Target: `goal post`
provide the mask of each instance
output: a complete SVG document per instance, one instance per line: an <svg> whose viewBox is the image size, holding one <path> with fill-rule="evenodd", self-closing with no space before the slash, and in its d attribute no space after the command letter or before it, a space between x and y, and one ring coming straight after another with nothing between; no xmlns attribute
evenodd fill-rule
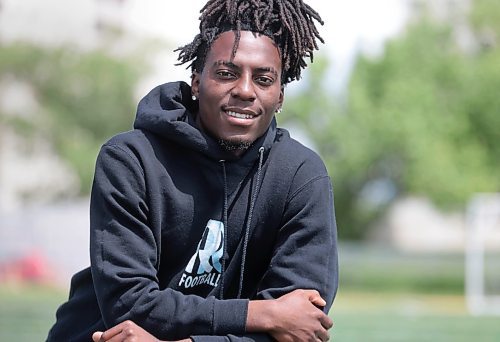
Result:
<svg viewBox="0 0 500 342"><path fill-rule="evenodd" d="M465 245L465 291L467 307L471 314L476 315L500 315L500 193L495 193L489 194L485 193L475 195L471 200L468 205L466 218L467 222ZM495 285L487 286L492 283Z"/></svg>

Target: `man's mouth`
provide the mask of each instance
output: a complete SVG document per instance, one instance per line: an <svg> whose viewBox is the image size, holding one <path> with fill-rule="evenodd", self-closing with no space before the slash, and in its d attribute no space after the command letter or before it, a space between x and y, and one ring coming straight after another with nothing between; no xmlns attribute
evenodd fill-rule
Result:
<svg viewBox="0 0 500 342"><path fill-rule="evenodd" d="M226 111L227 114L232 117L242 119L250 119L254 118L254 115L241 113L236 112L232 111Z"/></svg>
<svg viewBox="0 0 500 342"><path fill-rule="evenodd" d="M228 106L226 106L221 109L230 117L232 117L238 119L248 120L253 119L259 116L260 115L256 112L250 109L241 108Z"/></svg>

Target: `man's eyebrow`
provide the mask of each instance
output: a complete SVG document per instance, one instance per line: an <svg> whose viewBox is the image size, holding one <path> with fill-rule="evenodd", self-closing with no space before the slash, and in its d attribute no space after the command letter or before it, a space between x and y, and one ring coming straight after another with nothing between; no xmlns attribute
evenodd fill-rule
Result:
<svg viewBox="0 0 500 342"><path fill-rule="evenodd" d="M230 68L236 69L240 69L237 65L230 61L222 60L217 60L219 61L215 61L213 65L215 66L219 66L222 65L226 66Z"/></svg>
<svg viewBox="0 0 500 342"><path fill-rule="evenodd" d="M237 65L231 61L222 60L218 60L213 63L214 66L218 66L222 65L233 69L239 70L242 68ZM269 72L272 73L277 76L278 74L277 70L275 68L271 67L259 67L254 70L260 73L265 73Z"/></svg>
<svg viewBox="0 0 500 342"><path fill-rule="evenodd" d="M272 67L259 67L261 68L257 68L256 70L261 73L265 73L269 72L274 74L276 77L278 74L278 73L276 69Z"/></svg>

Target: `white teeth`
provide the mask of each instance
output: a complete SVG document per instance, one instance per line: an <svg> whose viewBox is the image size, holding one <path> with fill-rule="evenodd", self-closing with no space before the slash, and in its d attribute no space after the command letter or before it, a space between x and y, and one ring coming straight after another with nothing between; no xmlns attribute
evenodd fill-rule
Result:
<svg viewBox="0 0 500 342"><path fill-rule="evenodd" d="M227 111L227 113L229 116L241 119L252 119L253 117L252 115L239 113L232 111Z"/></svg>

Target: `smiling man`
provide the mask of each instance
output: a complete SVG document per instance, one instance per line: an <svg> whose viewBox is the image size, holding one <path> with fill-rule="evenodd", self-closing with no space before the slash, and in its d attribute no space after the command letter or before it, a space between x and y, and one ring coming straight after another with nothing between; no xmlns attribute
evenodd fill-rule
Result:
<svg viewBox="0 0 500 342"><path fill-rule="evenodd" d="M134 130L117 135L104 144L98 156L91 200L91 266L73 276L69 299L57 310L57 321L49 333L48 341L90 341L93 335L95 341L145 341L190 339L194 341L233 340L327 341L332 322L328 316L338 285L337 249L332 186L323 162L316 154L291 138L286 130L277 127L274 113L281 112L286 84L299 78L307 57L312 57L319 35L313 21L321 22L319 15L301 0L210 0L202 10L200 32L191 43L179 49L180 63L192 63L192 85L181 82L166 83L154 89L139 102Z"/></svg>
<svg viewBox="0 0 500 342"><path fill-rule="evenodd" d="M273 41L266 36L247 31L240 32L238 48L233 59L232 50L235 40L235 33L230 30L221 34L213 43L206 59L203 71L194 73L192 84L192 91L195 97L200 98L199 107L199 112L205 114L196 116L200 128L219 141L220 145L227 150L234 151L238 156L242 153L267 131L274 117L275 112L281 107L283 100L283 92L280 75L281 71L281 62L279 50Z"/></svg>

